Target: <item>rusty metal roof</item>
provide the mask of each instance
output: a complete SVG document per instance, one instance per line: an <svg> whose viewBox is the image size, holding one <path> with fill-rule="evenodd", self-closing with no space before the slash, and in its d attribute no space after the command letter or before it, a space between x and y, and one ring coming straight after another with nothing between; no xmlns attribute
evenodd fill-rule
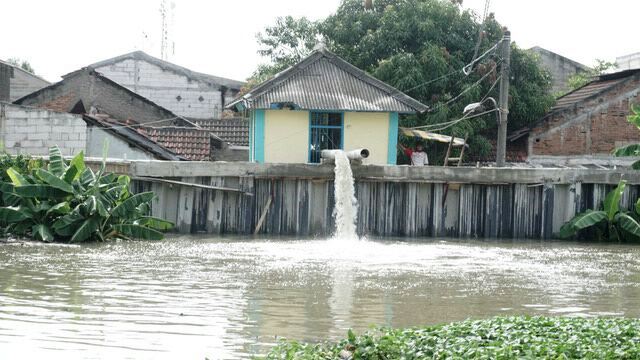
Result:
<svg viewBox="0 0 640 360"><path fill-rule="evenodd" d="M362 111L411 113L427 111L428 107L398 90L350 64L322 47L297 64L278 74L273 78L259 85L248 93L230 103L226 108L232 108L240 104L248 109L269 109L278 104L287 104L299 109L320 110Z"/></svg>
<svg viewBox="0 0 640 360"><path fill-rule="evenodd" d="M206 119L192 120L196 125L213 133L225 142L233 145L242 146L249 146L249 123L247 118L230 118L228 119Z"/></svg>

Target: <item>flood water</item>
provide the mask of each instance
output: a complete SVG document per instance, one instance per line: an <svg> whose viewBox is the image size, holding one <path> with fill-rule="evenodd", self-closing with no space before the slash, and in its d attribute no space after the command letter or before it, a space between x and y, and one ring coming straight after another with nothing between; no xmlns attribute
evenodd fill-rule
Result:
<svg viewBox="0 0 640 360"><path fill-rule="evenodd" d="M184 237L160 242L129 242L76 246L42 245L0 245L0 358L22 358L40 356L47 359L100 358L237 359L263 353L281 337L310 341L343 337L349 327L361 331L373 324L400 327L433 324L457 320L512 314L532 314L590 316L640 316L640 247L549 242L433 241L406 239L402 241L369 241L346 243L330 240L273 240L226 238L221 239Z"/></svg>

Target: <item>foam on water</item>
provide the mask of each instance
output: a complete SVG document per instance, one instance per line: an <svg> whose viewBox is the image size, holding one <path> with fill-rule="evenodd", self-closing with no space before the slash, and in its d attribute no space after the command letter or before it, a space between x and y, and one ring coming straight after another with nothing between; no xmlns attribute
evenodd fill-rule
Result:
<svg viewBox="0 0 640 360"><path fill-rule="evenodd" d="M350 161L344 151L337 151L335 155L335 179L334 192L335 204L333 212L335 223L335 229L333 235L333 240L357 240L358 238L356 231L357 215L357 209L358 205L355 195L354 181Z"/></svg>

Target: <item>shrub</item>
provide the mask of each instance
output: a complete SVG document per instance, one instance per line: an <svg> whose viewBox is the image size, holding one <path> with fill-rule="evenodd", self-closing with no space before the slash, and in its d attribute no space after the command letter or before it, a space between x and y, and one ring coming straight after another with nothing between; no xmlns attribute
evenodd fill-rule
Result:
<svg viewBox="0 0 640 360"><path fill-rule="evenodd" d="M606 240L617 241L621 240L630 241L636 241L640 239L640 225L638 222L638 214L640 214L640 198L636 204L635 213L620 209L620 202L626 186L626 181L622 180L615 189L608 193L603 203L602 210L588 210L583 213L577 215L571 220L562 226L559 234L561 238L565 238L574 237L583 233L588 232L591 238L599 240Z"/></svg>
<svg viewBox="0 0 640 360"><path fill-rule="evenodd" d="M114 238L126 239L133 238L159 240L163 238L161 231L171 229L173 224L164 220L147 216L154 194L149 192L132 195L129 191L130 177L105 173L105 162L97 173L85 165L82 151L69 162L65 162L58 147L52 147L50 151L48 167L31 169L31 171L11 167L5 171L11 182L0 182L0 190L5 206L0 207L0 224L5 232L16 235L25 236L44 241L64 241L69 242L102 241Z"/></svg>

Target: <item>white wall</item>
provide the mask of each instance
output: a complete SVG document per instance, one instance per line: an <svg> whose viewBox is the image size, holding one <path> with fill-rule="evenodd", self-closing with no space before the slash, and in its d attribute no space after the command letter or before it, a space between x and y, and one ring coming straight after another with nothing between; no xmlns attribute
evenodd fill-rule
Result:
<svg viewBox="0 0 640 360"><path fill-rule="evenodd" d="M34 155L48 155L48 148L57 144L65 155L72 155L86 148L86 124L79 115L68 114L4 103L0 103L0 138L2 144L1 148L11 154L17 154L22 153Z"/></svg>
<svg viewBox="0 0 640 360"><path fill-rule="evenodd" d="M45 156L49 154L49 148L57 145L65 156L72 156L83 150L86 156L99 158L103 157L103 146L106 138L108 142L108 157L115 159L142 160L154 160L154 156L138 148L131 146L125 141L100 128L87 126L81 116L0 102L0 151L5 151L11 154L28 154L36 156Z"/></svg>
<svg viewBox="0 0 640 360"><path fill-rule="evenodd" d="M138 148L130 146L127 142L98 127L91 126L87 128L87 139L85 155L88 157L101 158L103 157L103 150L106 139L108 145L108 152L107 157L111 159L136 160L154 160L155 157Z"/></svg>
<svg viewBox="0 0 640 360"><path fill-rule="evenodd" d="M219 90L219 86L193 80L169 70L165 70L158 66L142 60L126 59L117 63L97 68L96 70L115 82L164 107L181 116L192 118L220 118L222 111L221 93Z"/></svg>

